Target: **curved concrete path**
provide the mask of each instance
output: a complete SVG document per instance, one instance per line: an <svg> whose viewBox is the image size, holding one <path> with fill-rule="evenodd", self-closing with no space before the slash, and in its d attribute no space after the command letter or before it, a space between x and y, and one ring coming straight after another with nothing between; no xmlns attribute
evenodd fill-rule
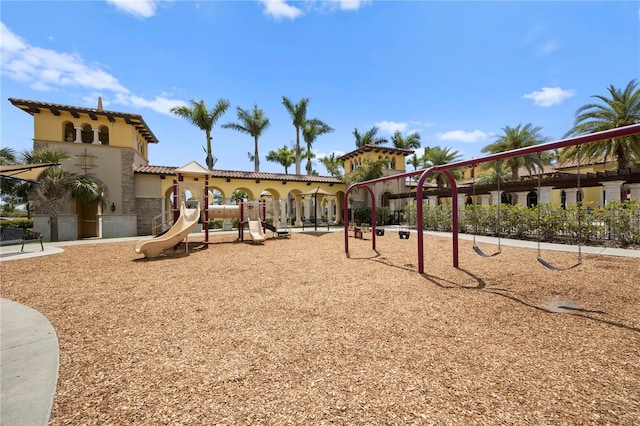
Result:
<svg viewBox="0 0 640 426"><path fill-rule="evenodd" d="M58 378L59 362L59 353L57 336L51 324L42 314L26 306L7 299L0 299L0 423L4 426L46 426L49 421Z"/></svg>

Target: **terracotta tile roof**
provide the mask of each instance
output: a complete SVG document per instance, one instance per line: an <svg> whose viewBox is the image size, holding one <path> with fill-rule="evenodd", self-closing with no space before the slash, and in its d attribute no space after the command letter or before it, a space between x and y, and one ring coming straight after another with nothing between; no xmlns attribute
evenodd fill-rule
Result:
<svg viewBox="0 0 640 426"><path fill-rule="evenodd" d="M14 98L9 98L9 101L15 106L32 115L39 113L41 109L48 109L53 115L60 115L60 111L65 111L71 113L74 117L78 118L80 114L85 114L94 120L98 116L105 116L110 122L114 122L116 118L124 119L127 123L133 125L141 135L145 138L148 143L158 143L157 139L146 123L141 115L129 113L74 106L36 101Z"/></svg>
<svg viewBox="0 0 640 426"><path fill-rule="evenodd" d="M278 173L256 172L228 170L220 170L216 169L211 172L211 177L216 178L243 179L257 180L276 181L307 182L337 184L343 182L335 177L327 176L313 176ZM141 165L134 169L134 173L147 174L176 175L175 171L178 167L166 166Z"/></svg>
<svg viewBox="0 0 640 426"><path fill-rule="evenodd" d="M409 149L405 149L397 148L381 145L375 145L367 144L338 158L338 160L344 161L345 160L356 156L366 152L373 152L387 154L401 154L406 156L414 153L416 151Z"/></svg>
<svg viewBox="0 0 640 426"><path fill-rule="evenodd" d="M134 173L147 174L171 175L175 174L174 172L177 167L167 166L142 165L139 165L134 169Z"/></svg>

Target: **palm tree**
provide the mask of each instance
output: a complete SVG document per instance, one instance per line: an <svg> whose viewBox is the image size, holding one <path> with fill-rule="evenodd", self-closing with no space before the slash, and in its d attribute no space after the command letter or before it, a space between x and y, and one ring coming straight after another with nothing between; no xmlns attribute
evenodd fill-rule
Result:
<svg viewBox="0 0 640 426"><path fill-rule="evenodd" d="M258 108L256 103L254 105L253 110L250 112L239 107L237 107L237 116L240 123L228 123L221 126L222 128L235 130L244 133L251 135L254 139L254 153L252 157L254 161L254 168L255 172L259 172L259 163L258 142L259 138L262 134L270 125L269 119L264 115L264 111Z"/></svg>
<svg viewBox="0 0 640 426"><path fill-rule="evenodd" d="M331 153L331 155L321 158L320 161L325 167L332 177L336 177L342 179L342 173L340 169L343 167L343 162L336 158L335 153Z"/></svg>
<svg viewBox="0 0 640 426"><path fill-rule="evenodd" d="M409 158L406 162L407 165L409 165L413 166L415 172L423 163L421 159L421 158L418 157L416 153L414 153L412 157Z"/></svg>
<svg viewBox="0 0 640 426"><path fill-rule="evenodd" d="M13 148L3 147L5 148L0 148L0 164L16 164L18 156ZM15 179L11 179L2 177L0 179L0 190L3 199L7 198L11 194L18 183Z"/></svg>
<svg viewBox="0 0 640 426"><path fill-rule="evenodd" d="M238 190L234 190L231 196L231 200L233 204L239 204L241 200L242 201L248 201L249 197L247 193L243 190L237 189Z"/></svg>
<svg viewBox="0 0 640 426"><path fill-rule="evenodd" d="M496 184L499 182L503 182L509 179L510 175L510 171L505 168L503 161L498 161L494 166L489 172L476 177L476 185L485 185Z"/></svg>
<svg viewBox="0 0 640 426"><path fill-rule="evenodd" d="M461 158L463 156L456 150L452 151L450 147L444 148L436 146L425 150L422 159L424 166L428 168L429 167L447 164L455 161ZM446 180L444 175L438 172L435 176L438 190L444 188L446 184ZM461 174L459 170L450 170L451 173L457 180Z"/></svg>
<svg viewBox="0 0 640 426"><path fill-rule="evenodd" d="M0 198L3 202L2 209L3 212L13 212L17 206L28 202L27 197L27 189L30 188L30 184L12 178L0 177ZM17 163L17 155L14 149L8 147L0 148L0 164L5 165L12 165Z"/></svg>
<svg viewBox="0 0 640 426"><path fill-rule="evenodd" d="M404 138L399 130L396 130L393 135L391 139L392 144L395 148L404 149L416 149L420 148L421 142L421 136L419 132L414 132L410 134L405 138Z"/></svg>
<svg viewBox="0 0 640 426"><path fill-rule="evenodd" d="M482 148L481 152L493 154L531 146L542 143L548 139L540 134L542 127L533 127L531 123L527 123L523 127L521 123L514 128L507 126L501 130L505 133L497 137L496 141ZM519 169L522 167L526 168L531 175L536 166L540 167L548 162L549 156L539 156L535 153L522 156L514 157L499 161L504 161L506 166L511 172L511 181L517 181L519 177ZM485 163L487 168L496 168L495 161Z"/></svg>
<svg viewBox="0 0 640 426"><path fill-rule="evenodd" d="M4 147L0 148L0 164L7 165L15 164L17 160L17 155L16 151L12 148L8 147Z"/></svg>
<svg viewBox="0 0 640 426"><path fill-rule="evenodd" d="M200 129L205 131L206 139L206 148L203 147L206 153L206 163L209 170L213 170L214 160L212 153L211 140L212 140L211 133L213 127L220 117L226 112L230 105L228 100L224 99L219 99L214 108L208 111L204 100L196 101L190 99L191 108L184 106L171 107L170 112L180 117L185 119Z"/></svg>
<svg viewBox="0 0 640 426"><path fill-rule="evenodd" d="M285 145L276 151L272 150L267 154L266 159L267 161L274 162L281 164L285 169L285 174L288 174L288 169L295 161L295 153Z"/></svg>
<svg viewBox="0 0 640 426"><path fill-rule="evenodd" d="M363 134L360 134L357 128L352 132L356 140L356 147L360 148L366 145L378 145L387 143L389 141L385 138L376 136L379 129L377 126L373 126L372 128Z"/></svg>
<svg viewBox="0 0 640 426"><path fill-rule="evenodd" d="M628 84L623 91L610 85L608 89L610 98L602 95L593 95L592 97L602 101L602 104L592 103L582 106L577 110L574 126L564 137L587 134L622 127L633 124L640 123L640 91L634 78ZM585 158L594 159L604 155L605 159L610 156L615 156L619 170L627 168L631 162L640 160L640 135L633 135L621 138L616 138L594 142L577 147L569 147L562 150L560 159L564 160Z"/></svg>
<svg viewBox="0 0 640 426"><path fill-rule="evenodd" d="M306 169L307 175L311 175L312 173L311 155L312 151L312 145L317 137L324 134L333 132L335 130L325 123L318 119L311 119L306 122L303 128L303 138L306 143L306 148L307 160Z"/></svg>
<svg viewBox="0 0 640 426"><path fill-rule="evenodd" d="M31 194L35 202L40 204L49 214L51 241L59 241L58 220L63 204L71 197L80 199L86 202L93 202L100 201L102 197L101 188L97 183L87 176L81 176L65 171L61 165L48 167L42 174L34 187ZM71 158L68 153L60 149L51 149L47 148L24 152L23 157L26 164L52 163L59 163L63 160Z"/></svg>
<svg viewBox="0 0 640 426"><path fill-rule="evenodd" d="M296 130L295 160L296 170L296 174L300 174L301 155L300 140L300 131L304 126L307 121L306 116L308 103L310 102L310 98L302 98L297 104L293 104L289 98L283 96L282 101L283 104L292 118L292 123Z"/></svg>

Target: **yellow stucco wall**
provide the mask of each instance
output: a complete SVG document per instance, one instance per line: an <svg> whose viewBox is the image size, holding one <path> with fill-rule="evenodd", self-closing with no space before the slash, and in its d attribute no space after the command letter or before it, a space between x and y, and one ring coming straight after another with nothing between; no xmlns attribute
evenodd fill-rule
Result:
<svg viewBox="0 0 640 426"><path fill-rule="evenodd" d="M388 168L389 171L384 174L394 174L406 172L405 156L404 154L396 153L387 153L363 152L351 158L344 160L344 165L345 175L352 173L358 166L360 164L367 161L376 161L384 159L388 159L392 163L393 167Z"/></svg>
<svg viewBox="0 0 640 426"><path fill-rule="evenodd" d="M73 143L72 141L67 141L68 134L65 134L66 123L70 123L75 127L83 127L87 126L97 129L103 127L108 130L109 138L109 147L131 148L138 152L142 164L147 164L148 160L148 150L147 143L144 139L138 132L133 125L128 124L121 118L115 118L115 122L111 122L104 116L97 115L97 120L93 120L87 114L80 114L79 118L73 117L70 112L64 111L60 111L60 115L56 116L46 109L41 109L40 113L34 114L34 139L42 141ZM75 130L72 137L75 141ZM90 143L86 143L82 145L90 145Z"/></svg>

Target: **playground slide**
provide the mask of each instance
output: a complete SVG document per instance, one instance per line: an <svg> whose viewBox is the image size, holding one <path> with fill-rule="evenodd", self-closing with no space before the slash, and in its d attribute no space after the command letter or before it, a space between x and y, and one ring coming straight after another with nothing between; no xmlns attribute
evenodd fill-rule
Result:
<svg viewBox="0 0 640 426"><path fill-rule="evenodd" d="M183 202L180 209L180 216L174 225L166 232L160 236L152 239L139 241L135 247L135 252L144 254L148 258L152 258L158 256L165 250L174 246L184 240L197 224L200 217L200 210L199 206L188 210Z"/></svg>
<svg viewBox="0 0 640 426"><path fill-rule="evenodd" d="M259 219L255 221L250 220L248 221L249 225L249 232L251 237L254 242L264 242L265 240L266 239L262 229L262 225L260 219Z"/></svg>

